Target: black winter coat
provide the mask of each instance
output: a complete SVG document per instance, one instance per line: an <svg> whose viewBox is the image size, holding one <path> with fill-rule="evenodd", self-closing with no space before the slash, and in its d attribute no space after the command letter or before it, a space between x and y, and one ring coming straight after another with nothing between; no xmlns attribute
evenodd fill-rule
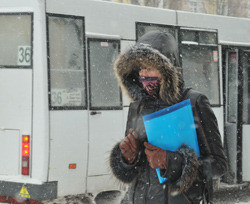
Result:
<svg viewBox="0 0 250 204"><path fill-rule="evenodd" d="M209 101L205 95L195 91L189 91L183 88L184 83L179 69L173 66L168 59L152 46L139 43L120 56L115 65L115 69L121 85L125 90L134 102L130 103L125 137L129 129L133 128L138 134L141 146L137 159L132 165L127 164L123 158L119 147L119 143L112 149L110 157L110 167L115 177L124 183L129 184L129 189L125 197L124 203L135 204L172 204L199 203L203 196L206 183L213 178L217 178L223 175L226 170L226 161L216 118L211 108ZM188 98L188 93L192 99L192 94L196 95L196 101L192 101L192 107L195 114L195 121L199 146L201 155L198 160L193 150L184 145L174 152L167 151L167 169L161 169L161 176L169 178L166 183L160 184L155 170L150 167L145 154L143 142L147 140L145 129L143 124L142 115L149 114L179 102ZM147 94L142 87L138 79L138 70L141 65L157 68L161 75L160 98L156 100Z"/></svg>

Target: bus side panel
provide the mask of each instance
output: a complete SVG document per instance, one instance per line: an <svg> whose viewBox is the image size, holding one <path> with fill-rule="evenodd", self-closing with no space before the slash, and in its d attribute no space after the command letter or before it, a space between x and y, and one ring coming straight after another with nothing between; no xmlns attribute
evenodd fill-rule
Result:
<svg viewBox="0 0 250 204"><path fill-rule="evenodd" d="M102 1L90 1L68 0L61 1L53 0L48 0L47 3L47 12L52 13L60 13L81 16L85 16L86 20L86 32L103 34L108 35L117 35L122 36L122 39L127 39L136 40L135 22L142 22L163 24L176 25L176 12L172 10L148 8L132 5L127 5ZM147 15L144 14L147 13Z"/></svg>
<svg viewBox="0 0 250 204"><path fill-rule="evenodd" d="M0 71L0 113L0 120L1 130L0 137L1 141L0 160L1 162L0 175L7 175L16 176L21 174L21 167L20 163L21 157L21 138L22 134L31 134L32 105L32 70L2 69Z"/></svg>
<svg viewBox="0 0 250 204"><path fill-rule="evenodd" d="M219 39L219 41L225 41L250 43L250 34L249 36L250 31L249 20L247 19L242 19L231 17L210 15L204 14L196 14L188 12L178 11L178 25L180 26L195 27L211 29L218 29Z"/></svg>
<svg viewBox="0 0 250 204"><path fill-rule="evenodd" d="M0 69L0 88L1 92L0 99L0 116L1 114L0 120L1 128L16 129L22 129L23 131L22 133L26 132L26 134L31 132L31 123L32 101L32 70Z"/></svg>
<svg viewBox="0 0 250 204"><path fill-rule="evenodd" d="M20 158L19 160L20 154L20 135L18 130L0 130L0 162L1 160L0 173L2 175L7 175L11 176L12 175L16 175L20 174L19 170L20 170L19 166Z"/></svg>
<svg viewBox="0 0 250 204"><path fill-rule="evenodd" d="M33 7L35 3L35 1L33 0L21 0L15 1L13 4L13 1L5 0L1 0L1 7L4 8L8 8L8 9L12 7L20 9L19 8L21 8L21 9L27 7L25 8Z"/></svg>
<svg viewBox="0 0 250 204"><path fill-rule="evenodd" d="M85 187L87 163L88 147L88 118L87 111L82 111L78 110L74 111L68 111L50 111L50 158L49 177L49 181L58 181L58 196L61 196L71 194L79 194L85 192ZM76 169L69 169L69 164L76 164Z"/></svg>

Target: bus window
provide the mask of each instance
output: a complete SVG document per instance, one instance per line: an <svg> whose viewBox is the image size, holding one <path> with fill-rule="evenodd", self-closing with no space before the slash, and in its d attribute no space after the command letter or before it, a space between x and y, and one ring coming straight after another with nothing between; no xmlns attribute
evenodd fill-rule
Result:
<svg viewBox="0 0 250 204"><path fill-rule="evenodd" d="M183 73L184 78L186 87L191 87L205 94L209 99L212 105L220 105L220 100L219 93L220 95L219 78L219 68L218 49L217 44L212 44L217 41L217 34L215 33L210 34L210 32L198 31L193 31L181 30L181 43L182 41L181 50ZM210 39L212 35L216 39Z"/></svg>
<svg viewBox="0 0 250 204"><path fill-rule="evenodd" d="M48 15L48 45L49 49L48 58L49 67L50 103L50 109L86 109L86 82L84 56L85 49L84 26L84 19L75 17L61 16Z"/></svg>
<svg viewBox="0 0 250 204"><path fill-rule="evenodd" d="M31 38L32 26L31 24L32 20L32 14L19 13L17 14L0 14L0 28L1 26L0 33L0 67L7 68L13 68L17 67L22 68L31 68L32 62L32 36Z"/></svg>
<svg viewBox="0 0 250 204"><path fill-rule="evenodd" d="M199 32L199 42L202 44L208 44L217 45L217 36L216 36L217 34L213 32Z"/></svg>
<svg viewBox="0 0 250 204"><path fill-rule="evenodd" d="M197 36L195 31L184 31L186 32L181 32L181 38L182 42L186 42L184 41L189 42L197 42Z"/></svg>
<svg viewBox="0 0 250 204"><path fill-rule="evenodd" d="M159 24L143 23L141 23L137 22L136 25L136 33L137 39L135 40L138 40L141 36L150 31L154 30L158 30L167 32L171 34L176 38L176 31L174 27L174 26L163 25Z"/></svg>
<svg viewBox="0 0 250 204"><path fill-rule="evenodd" d="M114 72L113 68L113 64L118 55L120 47L120 41L110 40L92 39L88 39L89 72L90 82L90 109L122 109L121 94Z"/></svg>
<svg viewBox="0 0 250 204"><path fill-rule="evenodd" d="M211 104L219 104L219 88L218 61L214 59L214 52L217 53L217 49L213 49L205 47L186 46L182 48L182 60L183 72L185 83L187 87L191 87L205 94L210 100Z"/></svg>

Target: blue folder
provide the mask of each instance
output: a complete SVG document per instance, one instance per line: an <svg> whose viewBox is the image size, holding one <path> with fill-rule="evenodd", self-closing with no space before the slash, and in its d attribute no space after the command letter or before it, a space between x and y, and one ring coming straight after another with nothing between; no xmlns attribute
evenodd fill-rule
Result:
<svg viewBox="0 0 250 204"><path fill-rule="evenodd" d="M174 105L153 113L148 115L144 115L143 118L148 140L149 143L156 146L169 151L174 151L181 147L182 144L184 144L191 148L195 151L197 158L200 154L197 137L193 115L192 108L190 101L190 98L186 100ZM160 183L164 183L167 179L160 176L160 169L156 169L157 173Z"/></svg>

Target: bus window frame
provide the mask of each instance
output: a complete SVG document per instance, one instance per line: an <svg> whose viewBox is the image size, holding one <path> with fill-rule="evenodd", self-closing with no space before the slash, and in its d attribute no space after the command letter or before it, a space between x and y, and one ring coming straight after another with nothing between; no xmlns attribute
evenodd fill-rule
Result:
<svg viewBox="0 0 250 204"><path fill-rule="evenodd" d="M88 99L87 92L87 73L86 54L86 43L85 22L85 18L84 16L68 15L64 14L50 13L46 12L46 26L47 46L47 52L48 80L48 92L49 106L49 110L87 110L88 108L88 104L87 97ZM84 81L85 89L84 87L85 98L84 96L85 104L84 106L52 106L51 99L51 78L50 59L50 51L49 32L49 17L68 18L74 19L78 19L82 20L83 30L83 61L84 65L83 69Z"/></svg>
<svg viewBox="0 0 250 204"><path fill-rule="evenodd" d="M22 15L29 15L31 18L31 23L30 21L31 25L30 24L31 28L31 32L30 34L31 36L30 41L31 51L31 55L30 60L31 62L29 66L13 65L1 65L0 63L0 69L33 69L33 47L34 31L34 16L33 12L8 12L4 13L5 12L1 13L0 12L0 16L5 15L11 15L15 16Z"/></svg>
<svg viewBox="0 0 250 204"><path fill-rule="evenodd" d="M90 41L99 42L109 42L107 43L117 42L118 46L118 55L120 54L121 50L121 41L119 40L111 39L99 38L95 38L89 37L91 38L87 38L87 50L88 56L87 54L88 62L88 76L89 94L89 109L92 110L121 110L123 109L123 105L122 92L120 86L118 85L119 86L120 98L119 96L120 101L120 105L118 106L106 106L108 107L102 106L92 106L91 93L91 74L90 67L91 69L90 54Z"/></svg>
<svg viewBox="0 0 250 204"><path fill-rule="evenodd" d="M141 25L146 26L156 26L160 27L173 29L175 31L175 35L174 37L176 38L176 42L178 42L179 37L178 32L179 32L178 30L178 26L173 25L159 24L155 23L143 22L135 22L136 39L136 43L137 42L139 37L138 36L139 32L138 34L138 30L139 28L137 27Z"/></svg>
<svg viewBox="0 0 250 204"><path fill-rule="evenodd" d="M178 30L179 42L179 49L180 63L182 68L183 62L182 57L183 51L183 47L203 47L214 48L216 47L218 51L218 63L217 67L218 75L218 89L219 99L218 97L219 103L217 104L211 104L211 107L219 107L223 106L221 102L221 89L220 68L220 60L221 60L219 56L220 55L219 51L218 38L218 29L210 30L189 27L186 27L180 26ZM182 43L181 32L182 30L191 31L195 31L196 33L196 39L197 45L191 44L184 44ZM200 43L199 41L200 37L199 33L201 32L209 32L216 33L216 43L218 44L210 44Z"/></svg>

